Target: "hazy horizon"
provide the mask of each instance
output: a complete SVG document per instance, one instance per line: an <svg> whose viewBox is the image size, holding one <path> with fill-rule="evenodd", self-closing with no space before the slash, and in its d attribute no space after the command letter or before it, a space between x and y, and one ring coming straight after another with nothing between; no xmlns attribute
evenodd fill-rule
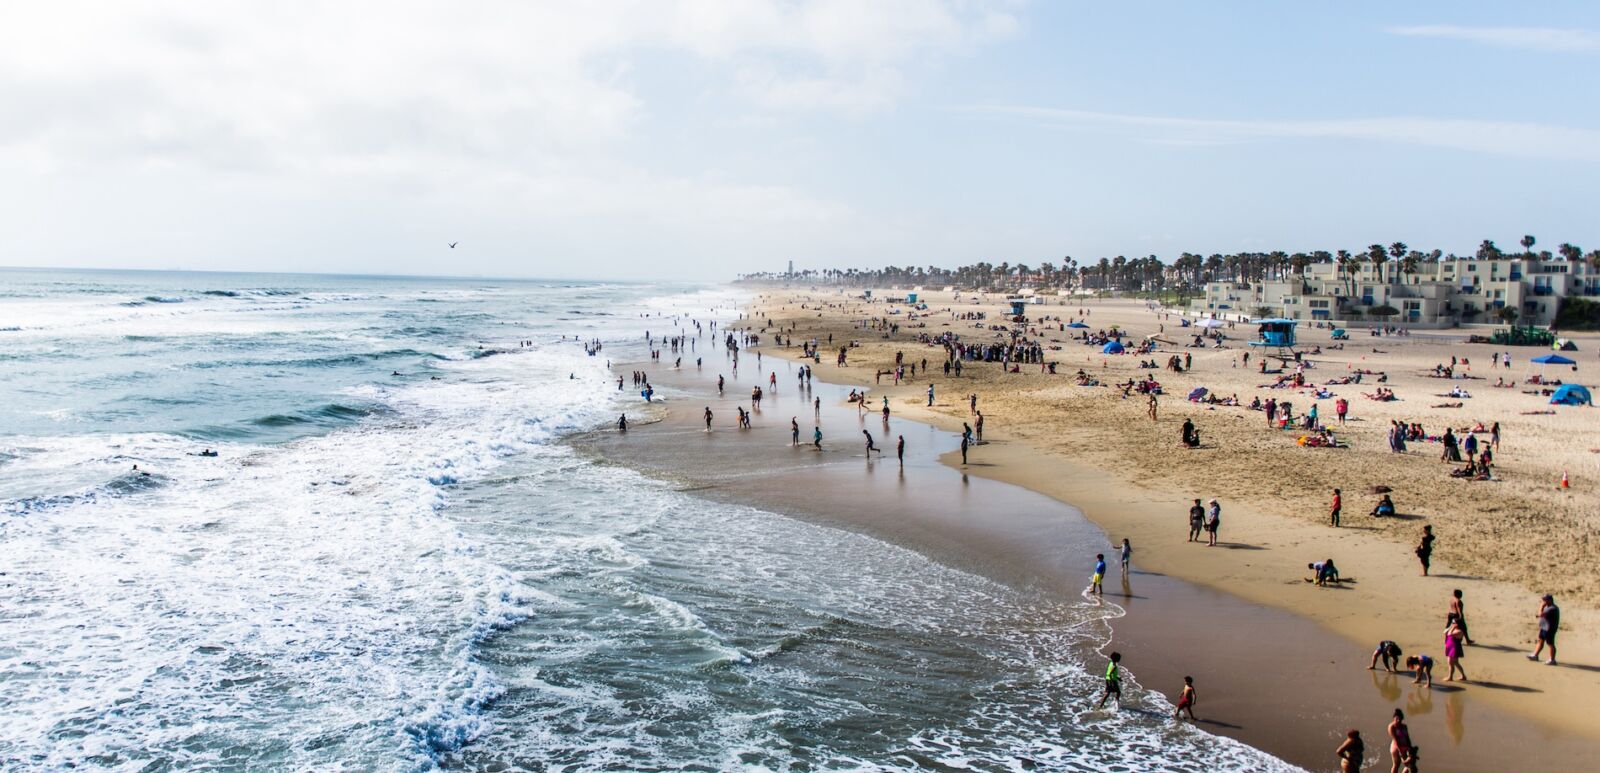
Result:
<svg viewBox="0 0 1600 773"><path fill-rule="evenodd" d="M21 267L225 271L562 280L729 280L739 273L796 269L1055 262L1098 257L1353 249L1392 241L1469 256L1484 238L1508 248L1530 232L1545 246L1600 247L1591 174L1600 164L1600 115L1591 73L1600 57L1600 9L1576 1L1524 6L1437 2L1328 8L1159 2L1125 5L963 0L614 2L579 3L370 3L287 8L261 3L103 5L73 2L0 8L0 93L10 108L0 127L0 205L11 217L0 237L0 265Z"/></svg>

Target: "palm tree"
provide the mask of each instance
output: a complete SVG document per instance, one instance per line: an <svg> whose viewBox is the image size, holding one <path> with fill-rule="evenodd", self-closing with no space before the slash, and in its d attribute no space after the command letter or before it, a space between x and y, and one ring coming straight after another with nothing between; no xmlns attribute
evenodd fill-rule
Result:
<svg viewBox="0 0 1600 773"><path fill-rule="evenodd" d="M1355 272L1355 266L1352 255L1348 250L1341 249L1337 251L1337 263L1340 269L1340 273L1346 277L1347 287L1347 296L1353 295L1353 286L1350 282Z"/></svg>
<svg viewBox="0 0 1600 773"><path fill-rule="evenodd" d="M1524 235L1520 241L1520 242L1524 249L1526 254L1532 255L1532 248L1536 242L1534 235Z"/></svg>
<svg viewBox="0 0 1600 773"><path fill-rule="evenodd" d="M1570 243L1563 243L1558 248L1558 252L1563 258L1569 262L1578 262L1582 256L1582 252L1580 248Z"/></svg>
<svg viewBox="0 0 1600 773"><path fill-rule="evenodd" d="M1367 257L1373 263L1377 279L1381 284L1384 280L1383 268L1388 259L1387 253L1384 247L1379 244L1369 245Z"/></svg>
<svg viewBox="0 0 1600 773"><path fill-rule="evenodd" d="M1482 241L1476 253L1476 258L1480 260L1492 260L1502 257L1503 253L1497 248L1493 241L1487 239Z"/></svg>
<svg viewBox="0 0 1600 773"><path fill-rule="evenodd" d="M1408 246L1402 242L1396 241L1389 246L1388 251L1390 258L1399 263L1408 250Z"/></svg>

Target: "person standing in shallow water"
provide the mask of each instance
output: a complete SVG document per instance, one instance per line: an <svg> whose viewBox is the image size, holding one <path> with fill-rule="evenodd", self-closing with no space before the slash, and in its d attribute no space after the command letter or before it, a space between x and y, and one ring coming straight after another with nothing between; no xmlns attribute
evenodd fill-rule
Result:
<svg viewBox="0 0 1600 773"><path fill-rule="evenodd" d="M1117 706L1120 710L1121 689L1120 685L1121 679L1120 668L1121 652L1112 652L1105 673L1105 691L1095 709L1103 708L1107 699L1113 696L1116 697Z"/></svg>
<svg viewBox="0 0 1600 773"><path fill-rule="evenodd" d="M1192 707L1197 703L1197 694L1194 688L1192 676L1184 676L1184 684L1173 718L1178 720L1185 711L1191 721L1196 720Z"/></svg>
<svg viewBox="0 0 1600 773"><path fill-rule="evenodd" d="M1346 739L1336 750L1335 754L1340 760L1340 773L1359 773L1364 762L1365 746L1358 730L1350 729L1347 733Z"/></svg>
<svg viewBox="0 0 1600 773"><path fill-rule="evenodd" d="M905 441L903 435L897 435L897 456L899 464L903 469L904 463Z"/></svg>

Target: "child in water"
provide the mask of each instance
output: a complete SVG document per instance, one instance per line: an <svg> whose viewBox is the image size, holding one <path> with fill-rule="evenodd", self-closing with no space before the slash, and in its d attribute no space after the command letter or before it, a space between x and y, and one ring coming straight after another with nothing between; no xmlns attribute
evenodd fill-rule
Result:
<svg viewBox="0 0 1600 773"><path fill-rule="evenodd" d="M1197 719L1191 709L1197 702L1197 694L1193 686L1193 676L1185 676L1183 688L1174 715L1174 719L1179 719L1181 714L1187 712L1190 721Z"/></svg>

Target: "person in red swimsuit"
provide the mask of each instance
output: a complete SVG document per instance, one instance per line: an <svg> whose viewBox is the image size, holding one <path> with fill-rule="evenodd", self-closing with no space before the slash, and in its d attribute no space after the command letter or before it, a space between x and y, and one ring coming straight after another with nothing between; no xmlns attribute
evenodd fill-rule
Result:
<svg viewBox="0 0 1600 773"><path fill-rule="evenodd" d="M1192 707L1197 703L1197 694L1194 688L1192 676L1185 676L1183 689L1174 714L1174 719L1178 719L1186 711L1190 720L1196 720Z"/></svg>

